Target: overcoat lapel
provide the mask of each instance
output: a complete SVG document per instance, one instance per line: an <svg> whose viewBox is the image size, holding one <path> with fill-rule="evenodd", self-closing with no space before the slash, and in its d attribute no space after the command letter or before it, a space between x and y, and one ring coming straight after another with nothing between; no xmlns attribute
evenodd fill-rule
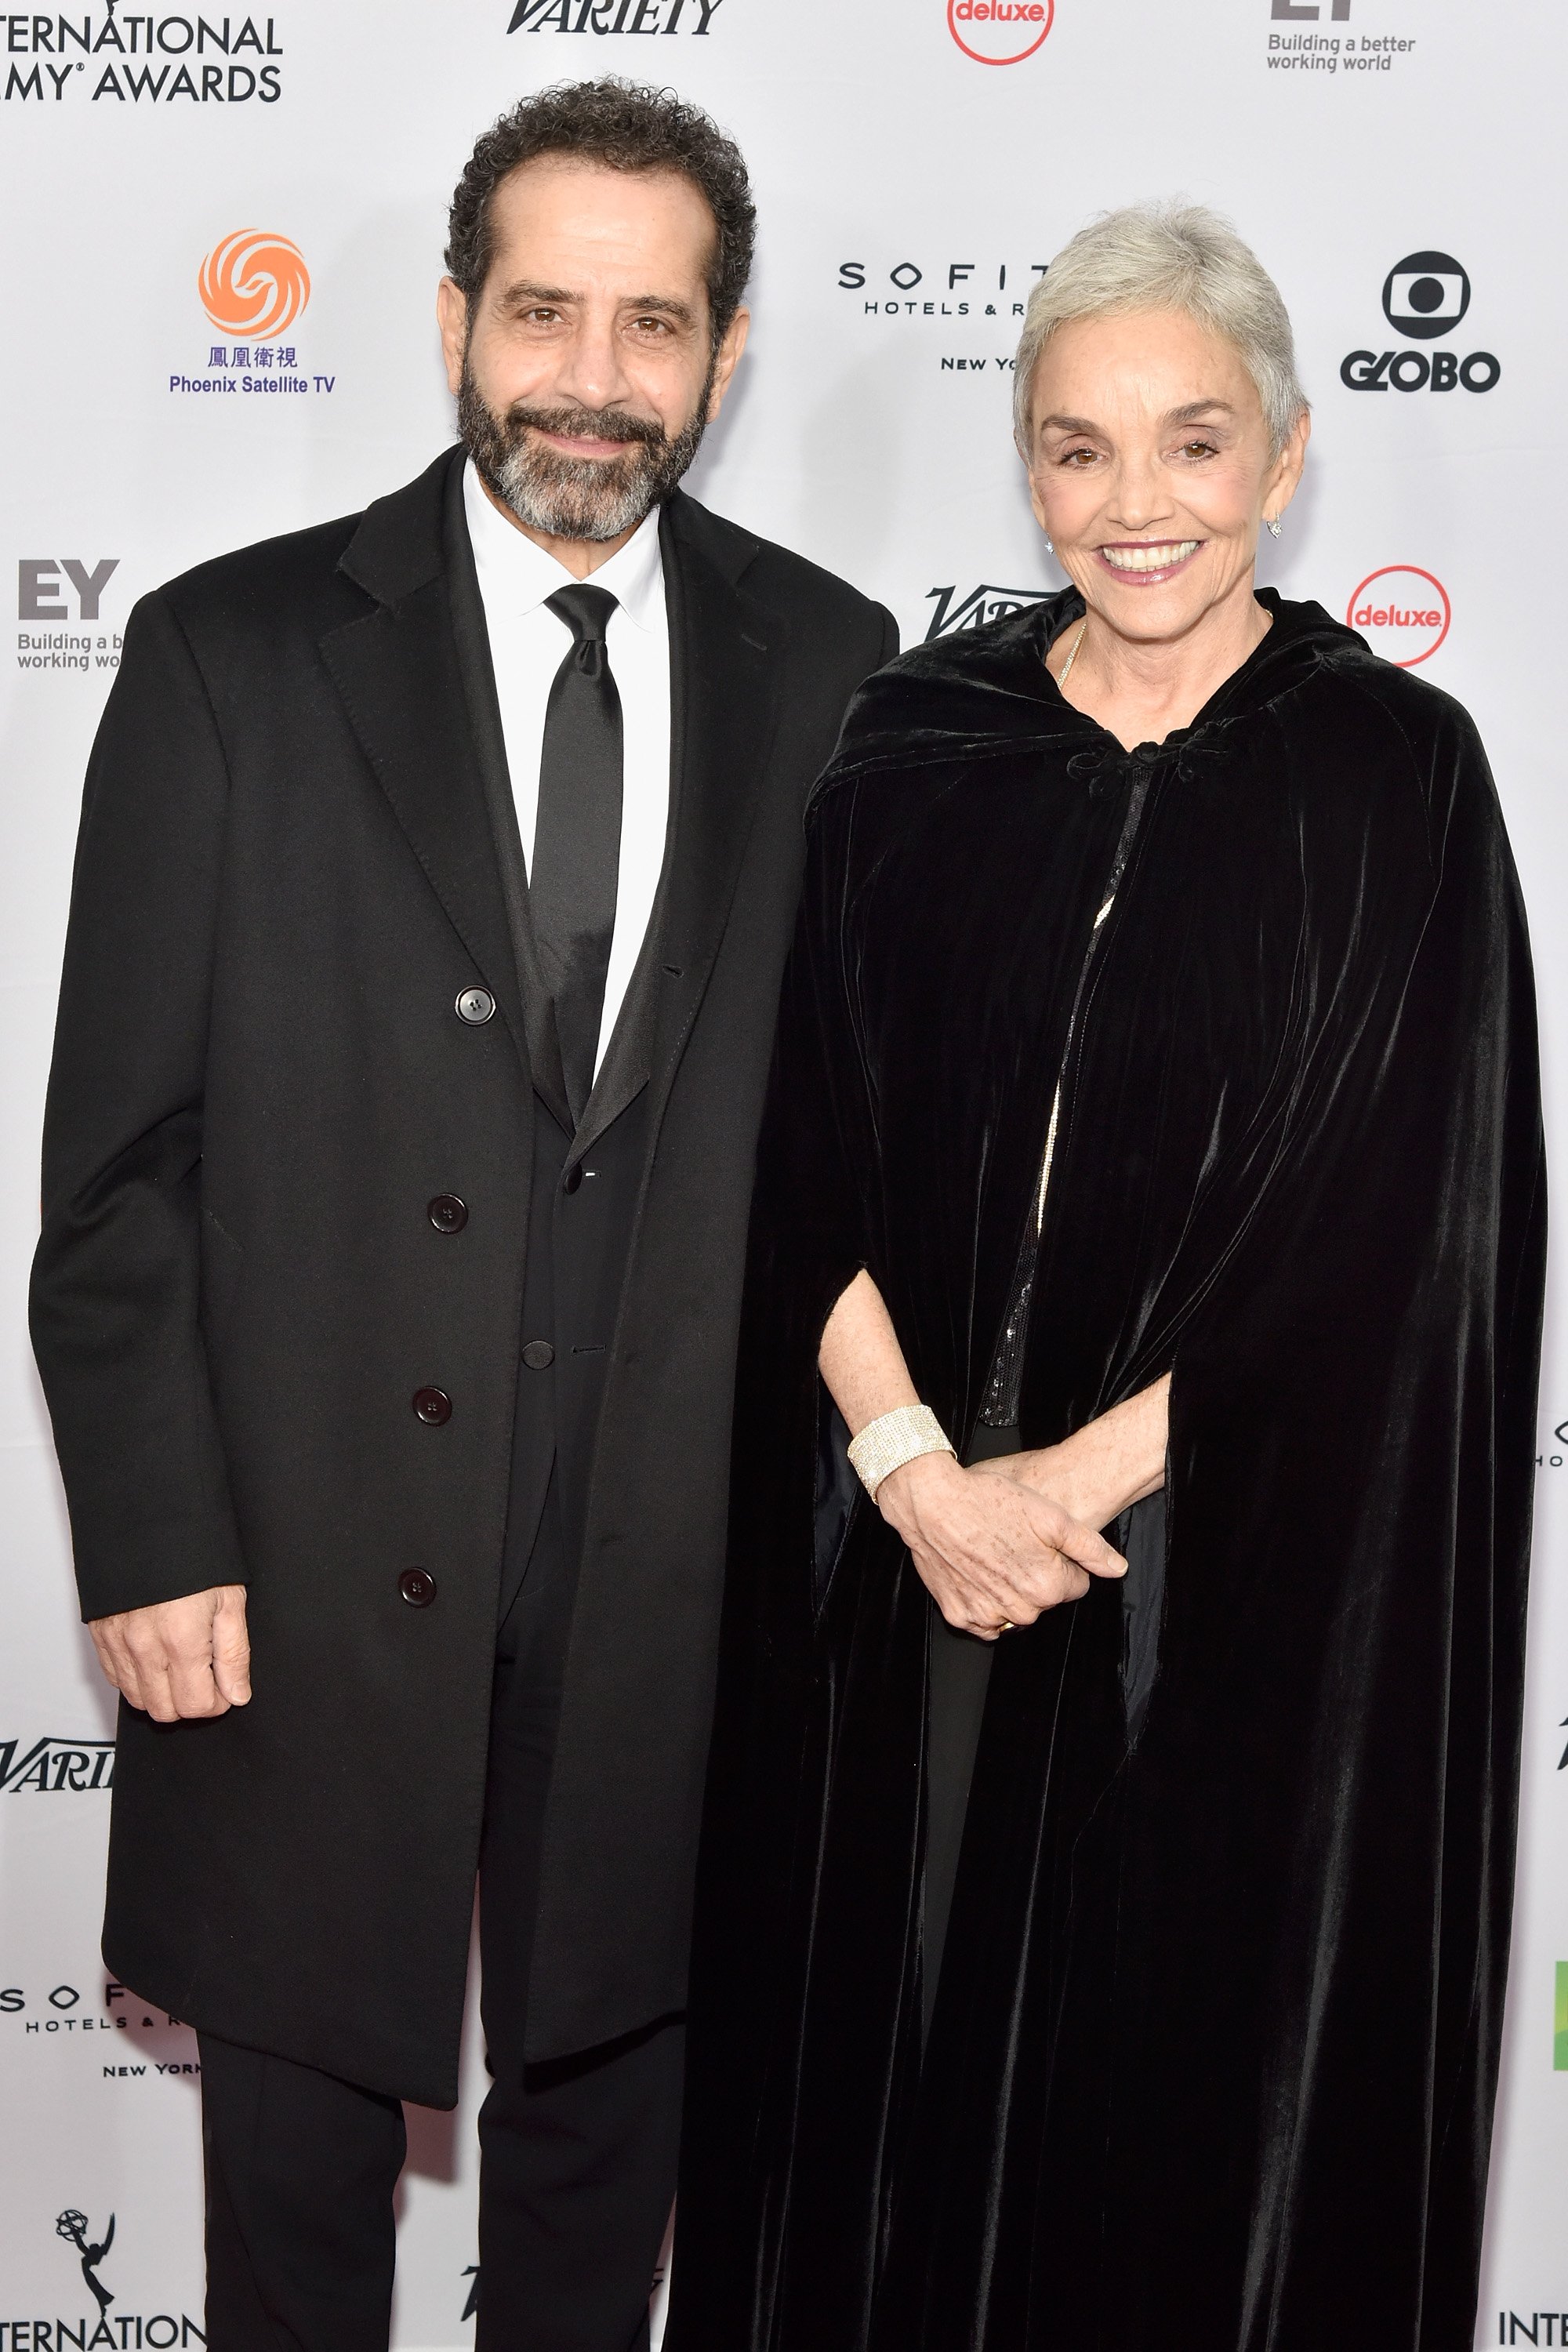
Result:
<svg viewBox="0 0 1568 2352"><path fill-rule="evenodd" d="M405 490L370 507L340 566L377 601L377 611L325 635L319 648L362 749L440 902L505 1017L525 1068L530 1062L521 992L491 816L472 725L463 725L468 705L458 647L443 545L443 497L449 456Z"/></svg>
<svg viewBox="0 0 1568 2352"><path fill-rule="evenodd" d="M671 787L669 832L658 895L633 981L573 1149L578 1159L650 1080L655 1087L650 1140L702 998L721 940L743 853L760 798L776 722L771 681L785 624L745 594L732 578L734 535L709 540L701 509L679 494L664 509L660 530L671 650Z"/></svg>
<svg viewBox="0 0 1568 2352"><path fill-rule="evenodd" d="M500 873L521 998L530 1066L535 1087L564 1131L573 1129L553 1004L541 963L530 907L526 865L522 851L486 619L464 508L462 463L456 463L447 478L444 525L445 549L457 649Z"/></svg>
<svg viewBox="0 0 1568 2352"><path fill-rule="evenodd" d="M777 724L776 688L789 629L783 615L749 596L732 576L733 541L705 533L703 510L679 496L667 510L665 528L672 625L672 732L679 761L679 786L659 956L662 986L653 1036L654 1130L672 1085L721 945L748 839L763 798Z"/></svg>

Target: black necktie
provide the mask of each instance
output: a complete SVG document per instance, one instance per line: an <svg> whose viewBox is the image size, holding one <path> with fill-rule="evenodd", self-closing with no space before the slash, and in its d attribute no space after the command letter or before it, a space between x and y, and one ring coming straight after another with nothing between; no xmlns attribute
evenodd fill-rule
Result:
<svg viewBox="0 0 1568 2352"><path fill-rule="evenodd" d="M552 684L542 742L530 900L543 969L553 998L567 1093L573 1114L579 1122L593 1083L616 911L623 793L623 724L620 699L608 663L605 633L618 600L606 590L578 583L548 597L547 607L572 629L574 640Z"/></svg>

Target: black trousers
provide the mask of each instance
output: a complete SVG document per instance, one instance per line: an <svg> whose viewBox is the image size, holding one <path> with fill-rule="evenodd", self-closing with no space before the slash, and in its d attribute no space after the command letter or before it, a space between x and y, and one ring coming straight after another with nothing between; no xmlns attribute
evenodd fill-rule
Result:
<svg viewBox="0 0 1568 2352"><path fill-rule="evenodd" d="M499 1634L479 1894L483 2024L492 2084L481 2111L478 2352L637 2352L647 2345L648 2294L675 2189L684 2037L681 2021L668 2018L601 2049L542 2066L523 2063L525 1995L544 1808L561 1692L572 1593L554 1484L527 1576ZM395 2259L393 2198L406 2147L401 2103L287 2060L201 2036L207 2216L207 2324L210 2352L386 2352Z"/></svg>

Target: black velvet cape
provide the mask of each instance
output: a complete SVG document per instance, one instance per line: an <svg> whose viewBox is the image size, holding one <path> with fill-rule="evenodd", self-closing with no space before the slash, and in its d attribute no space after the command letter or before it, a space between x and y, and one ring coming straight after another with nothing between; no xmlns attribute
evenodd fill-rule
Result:
<svg viewBox="0 0 1568 2352"><path fill-rule="evenodd" d="M688 2352L1469 2352L1508 1947L1544 1227L1532 977L1516 879L1486 758L1464 710L1310 605L1264 596L1270 632L1187 729L1130 754L1059 696L1041 655L1082 608L1072 592L991 627L917 648L862 688L813 805L805 904L789 974L759 1171L739 1387L729 1594L702 1870L671 2347ZM1126 1730L1121 1589L1107 1582L997 1646L929 2050L920 2051L922 1774L930 1603L897 1538L863 1499L840 1528L822 1507L817 1342L829 1307L860 1265L881 1287L918 1387L963 1451L973 1432L1035 1193L1058 1076L1063 1095L1020 1390L1022 1443L1047 1444L1172 1371L1166 1564L1156 1679L1134 1740ZM1131 814L1131 852L1086 979L1086 949Z"/></svg>

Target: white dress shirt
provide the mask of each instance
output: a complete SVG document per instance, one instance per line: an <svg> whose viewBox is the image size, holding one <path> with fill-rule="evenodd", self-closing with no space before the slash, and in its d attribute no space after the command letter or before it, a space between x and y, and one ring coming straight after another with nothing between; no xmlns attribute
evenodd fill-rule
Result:
<svg viewBox="0 0 1568 2352"><path fill-rule="evenodd" d="M670 732L669 642L657 509L617 551L590 575L588 584L609 591L618 601L606 629L606 650L623 709L623 801L616 911L595 1066L601 1063L644 941L663 863L669 809ZM574 634L544 601L576 577L500 513L486 494L470 458L463 475L466 514L487 625L507 758L525 863L532 867L542 743L550 690Z"/></svg>

